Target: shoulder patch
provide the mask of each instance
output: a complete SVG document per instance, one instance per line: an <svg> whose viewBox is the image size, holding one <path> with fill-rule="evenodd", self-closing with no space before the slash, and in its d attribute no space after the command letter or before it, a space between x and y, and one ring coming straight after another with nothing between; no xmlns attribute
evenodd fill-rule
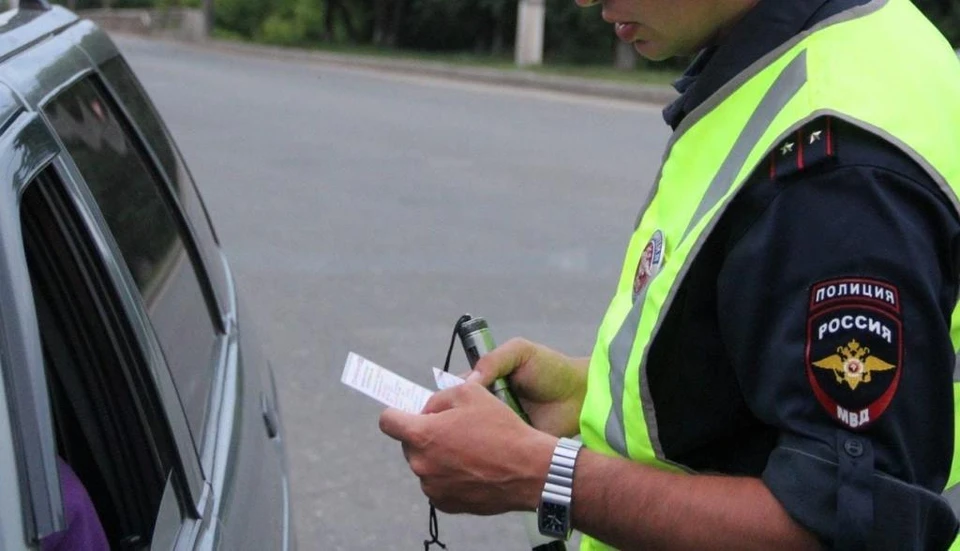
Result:
<svg viewBox="0 0 960 551"><path fill-rule="evenodd" d="M847 428L860 429L868 427L884 413L896 392L902 371L903 351L903 327L899 292L896 287L886 282L866 278L850 277L821 281L811 286L808 309L806 347L806 372L814 394L829 416Z"/></svg>
<svg viewBox="0 0 960 551"><path fill-rule="evenodd" d="M803 171L834 157L836 148L832 117L824 116L808 123L778 144L770 154L768 159L769 169L769 178L775 181Z"/></svg>

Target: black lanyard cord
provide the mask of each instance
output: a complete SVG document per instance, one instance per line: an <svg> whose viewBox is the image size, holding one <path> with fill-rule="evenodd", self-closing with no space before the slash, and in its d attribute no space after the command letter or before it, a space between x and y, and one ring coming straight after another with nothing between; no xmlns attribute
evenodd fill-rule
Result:
<svg viewBox="0 0 960 551"><path fill-rule="evenodd" d="M430 551L430 547L435 544L445 550L447 546L439 540L439 531L437 514L436 509L431 502L429 512L429 528L430 540L424 540L424 551ZM463 323L473 318L468 315L463 315L457 321L454 327L449 346L443 367L443 372L449 372L452 351L460 328Z"/></svg>
<svg viewBox="0 0 960 551"><path fill-rule="evenodd" d="M439 540L439 534L438 521L435 507L431 503L429 514L429 531L431 538L430 540L424 540L424 551L429 551L431 546L435 544L439 546L442 549L446 549L447 546Z"/></svg>

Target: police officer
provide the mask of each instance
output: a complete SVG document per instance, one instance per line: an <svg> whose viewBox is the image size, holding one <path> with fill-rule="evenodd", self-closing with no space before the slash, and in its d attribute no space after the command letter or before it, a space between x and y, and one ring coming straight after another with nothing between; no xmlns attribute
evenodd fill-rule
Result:
<svg viewBox="0 0 960 551"><path fill-rule="evenodd" d="M511 340L481 360L467 385L436 394L419 417L388 409L381 417L381 430L399 441L428 498L443 511L484 514L537 509L542 532L565 536L572 525L584 533L585 549L945 549L955 540L960 460L955 459L954 363L960 340L960 311L957 307L960 246L960 67L949 45L907 0L601 0L604 20L614 23L616 34L650 59L700 52L677 86L682 96L663 112L673 132L659 177L630 238L622 273L590 358L574 359L529 341ZM508 376L536 427L527 427L482 388L499 376Z"/></svg>

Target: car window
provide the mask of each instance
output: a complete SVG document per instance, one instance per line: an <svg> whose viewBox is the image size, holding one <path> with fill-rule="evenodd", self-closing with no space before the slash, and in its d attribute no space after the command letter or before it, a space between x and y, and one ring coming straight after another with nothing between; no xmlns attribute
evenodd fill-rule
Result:
<svg viewBox="0 0 960 551"><path fill-rule="evenodd" d="M198 190L169 133L132 71L122 57L118 56L102 64L100 68L106 81L114 88L128 111L130 118L135 121L147 144L155 154L173 189L192 224L197 242L219 302L221 306L227 304L227 291L226 272L220 256L218 240Z"/></svg>
<svg viewBox="0 0 960 551"><path fill-rule="evenodd" d="M173 203L165 193L157 174L99 83L91 77L74 84L44 107L44 111L85 180L116 242L140 293L170 370L195 439L202 433L214 371L217 330L211 311L214 306L202 287L186 236Z"/></svg>
<svg viewBox="0 0 960 551"><path fill-rule="evenodd" d="M28 185L21 198L20 214L24 246L35 307L59 458L66 517L81 520L90 530L91 543L101 528L112 549L138 549L151 542L166 486L175 469L175 452L163 408L151 382L146 363L92 239L69 200L60 180L49 170ZM60 534L50 537L71 539L70 535Z"/></svg>

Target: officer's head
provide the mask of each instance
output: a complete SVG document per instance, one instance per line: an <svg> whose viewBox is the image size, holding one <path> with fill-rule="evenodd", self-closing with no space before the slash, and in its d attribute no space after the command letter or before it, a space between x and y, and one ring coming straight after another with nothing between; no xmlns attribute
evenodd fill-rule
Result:
<svg viewBox="0 0 960 551"><path fill-rule="evenodd" d="M689 55L719 40L733 24L760 0L575 0L581 7L601 3L604 21L614 23L615 31L620 39L632 43L638 52L645 57L654 60L660 60L679 55Z"/></svg>

